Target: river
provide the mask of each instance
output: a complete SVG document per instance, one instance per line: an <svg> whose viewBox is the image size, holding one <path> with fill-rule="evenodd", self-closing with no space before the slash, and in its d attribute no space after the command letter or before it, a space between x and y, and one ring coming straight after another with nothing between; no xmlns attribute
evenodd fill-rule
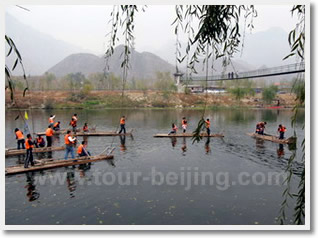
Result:
<svg viewBox="0 0 318 238"><path fill-rule="evenodd" d="M78 114L80 127L86 122L91 126L96 126L98 131L114 131L118 127L120 115L126 115L127 119L126 126L128 131L133 128L133 137L88 137L88 150L94 155L99 154L108 146L115 147L113 160L102 161L86 165L7 176L5 180L5 221L7 225L40 225L44 224L53 225L94 224L98 225L119 224L163 224L232 225L277 224L282 196L285 187L282 182L289 157L296 152L296 158L292 165L294 173L290 184L292 192L296 191L299 180L299 174L302 168L300 149L300 144L305 134L301 128L305 117L304 111L300 111L296 126L298 151L293 150L286 145L280 145L267 141L258 141L245 134L254 131L257 121L267 121L267 133L276 134L278 124L284 124L287 128L286 138L293 135L294 131L290 125L290 119L294 113L289 110L227 110L207 111L205 117L210 118L212 133L224 133L225 138L204 138L198 143L192 143L191 138L153 138L155 133L169 133L172 122L177 122L179 127L183 116L188 117L188 131L193 131L203 112L199 110L155 110L147 109L125 110L72 110L32 110L29 114L28 124L32 132L45 131L50 114L56 114L56 120L61 121L62 128L66 128L74 112ZM19 112L6 110L5 147L16 147L14 129L25 127L21 118L15 120ZM24 162L24 155L5 158L6 167ZM290 205L285 212L288 218L286 224L291 223L294 201L290 200ZM53 146L63 145L64 137L54 137ZM50 154L55 158L64 158L64 151L57 151ZM40 158L49 156L45 153L33 157ZM277 183L273 174L280 176Z"/></svg>

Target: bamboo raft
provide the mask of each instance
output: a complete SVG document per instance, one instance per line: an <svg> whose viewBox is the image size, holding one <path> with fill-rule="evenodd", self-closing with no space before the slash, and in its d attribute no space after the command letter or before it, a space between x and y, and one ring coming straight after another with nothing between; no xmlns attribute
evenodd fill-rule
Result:
<svg viewBox="0 0 318 238"><path fill-rule="evenodd" d="M40 153L44 152L59 151L63 150L66 148L63 146L59 146L61 147L47 147L37 148L33 148L33 153ZM15 149L6 149L5 152L5 156L12 156L26 154L26 149L19 149L21 150Z"/></svg>
<svg viewBox="0 0 318 238"><path fill-rule="evenodd" d="M132 136L132 132L130 132L123 134L125 133L119 133L121 134L114 132L77 132L77 133L73 135L76 136Z"/></svg>
<svg viewBox="0 0 318 238"><path fill-rule="evenodd" d="M113 155L99 155L97 156L89 156L81 157L74 159L70 159L66 160L62 159L58 160L47 159L39 160L35 160L35 162L40 162L38 163L37 163L33 166L29 166L28 168L24 168L24 166L15 166L7 167L5 170L6 175L9 175L34 171L50 169L61 167L65 167L74 165L83 164L99 161L109 159L113 159Z"/></svg>
<svg viewBox="0 0 318 238"><path fill-rule="evenodd" d="M297 138L295 137L290 137L286 139L280 139L276 136L265 134L266 135L262 135L255 133L247 133L247 135L252 136L250 137L266 140L271 141L276 143L285 144L295 144L297 140Z"/></svg>
<svg viewBox="0 0 318 238"><path fill-rule="evenodd" d="M101 131L93 132L78 132L74 133L74 136L132 136L132 129L130 132L123 134L125 133L119 133L121 134L114 132L105 132ZM39 133L35 133L38 135L45 135L45 132L41 132ZM61 132L58 134L66 134L66 130L65 132ZM56 134L55 131L54 134Z"/></svg>
<svg viewBox="0 0 318 238"><path fill-rule="evenodd" d="M193 137L193 133L182 133L178 134L157 134L153 136L157 138L166 137ZM201 138L202 137L224 137L224 135L222 134L211 134L208 136L207 133L200 133Z"/></svg>

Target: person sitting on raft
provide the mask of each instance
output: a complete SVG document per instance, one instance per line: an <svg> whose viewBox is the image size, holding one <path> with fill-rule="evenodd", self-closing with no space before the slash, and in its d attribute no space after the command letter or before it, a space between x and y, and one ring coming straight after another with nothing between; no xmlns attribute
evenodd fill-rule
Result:
<svg viewBox="0 0 318 238"><path fill-rule="evenodd" d="M284 139L284 134L286 131L287 130L285 126L281 124L280 124L277 131L280 133L279 139Z"/></svg>
<svg viewBox="0 0 318 238"><path fill-rule="evenodd" d="M55 115L50 115L49 119L48 122L49 120L49 125L51 125L53 127Z"/></svg>
<svg viewBox="0 0 318 238"><path fill-rule="evenodd" d="M259 122L258 124L257 122L256 128L256 132L255 133L259 134L264 135L265 125L268 123L266 122Z"/></svg>
<svg viewBox="0 0 318 238"><path fill-rule="evenodd" d="M35 144L36 148L41 148L39 147L43 148L45 146L45 142L44 138L40 135L39 134L35 141Z"/></svg>
<svg viewBox="0 0 318 238"><path fill-rule="evenodd" d="M183 117L182 121L182 125L183 133L185 133L187 128L187 122L186 117Z"/></svg>
<svg viewBox="0 0 318 238"><path fill-rule="evenodd" d="M207 131L207 135L210 136L210 121L208 117L205 122L206 129Z"/></svg>
<svg viewBox="0 0 318 238"><path fill-rule="evenodd" d="M85 123L83 127L83 132L89 132L87 123Z"/></svg>
<svg viewBox="0 0 318 238"><path fill-rule="evenodd" d="M173 122L172 125L172 129L171 133L170 131L168 135L175 134L177 133L178 128Z"/></svg>
<svg viewBox="0 0 318 238"><path fill-rule="evenodd" d="M78 147L77 152L77 153L79 157L85 156L89 156L91 155L89 151L87 151L87 142L83 141L82 142Z"/></svg>
<svg viewBox="0 0 318 238"><path fill-rule="evenodd" d="M28 168L29 163L31 163L31 166L34 166L33 155L33 148L34 146L31 135L29 134L27 134L27 140L25 142L25 146L27 151L26 152L26 157L24 165L24 168Z"/></svg>
<svg viewBox="0 0 318 238"><path fill-rule="evenodd" d="M120 135L123 130L124 134L126 134L125 124L125 120L126 120L125 116L122 116L120 120L120 128L121 128L119 132Z"/></svg>
<svg viewBox="0 0 318 238"><path fill-rule="evenodd" d="M17 141L17 147L18 151L20 149L20 145L22 145L22 149L25 149L25 141L24 136L22 131L20 131L17 127L15 130L15 133Z"/></svg>
<svg viewBox="0 0 318 238"><path fill-rule="evenodd" d="M55 123L54 122L53 129L55 131L59 131L60 129L60 121L59 121Z"/></svg>

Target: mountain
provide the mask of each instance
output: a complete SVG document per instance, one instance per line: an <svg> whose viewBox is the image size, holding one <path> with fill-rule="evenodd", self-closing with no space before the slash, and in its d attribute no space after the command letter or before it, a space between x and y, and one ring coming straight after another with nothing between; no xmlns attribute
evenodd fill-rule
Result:
<svg viewBox="0 0 318 238"><path fill-rule="evenodd" d="M245 35L244 46L241 53L236 55L235 59L239 58L249 63L254 65L258 68L265 65L268 67L274 67L289 64L295 63L295 57L292 57L286 60L281 60L290 53L290 48L288 42L288 33L281 28L277 27L273 27L265 31Z"/></svg>
<svg viewBox="0 0 318 238"><path fill-rule="evenodd" d="M12 16L6 12L5 19L5 34L12 38L20 53L21 54L25 70L27 75L39 75L44 74L46 70L54 65L70 54L81 52L86 52L80 48L66 42L58 40L51 36L38 31L29 26L22 23ZM6 65L12 67L15 59L13 52L9 57L6 58ZM22 71L19 65L13 72L13 75L21 75ZM6 44L6 50L8 50L8 46Z"/></svg>
<svg viewBox="0 0 318 238"><path fill-rule="evenodd" d="M46 71L54 74L58 77L64 76L70 73L80 72L87 76L92 73L103 72L106 63L104 57L99 57L95 55L91 54L86 54L81 53L77 54L73 54L67 57ZM167 72L175 73L175 68L170 64L154 54L148 52L144 52L140 53L134 50L132 50L130 62L129 74L129 78L134 78L143 79L154 78L156 71ZM109 61L109 67L110 71L116 75L120 76L122 73L121 62L122 64L122 57L121 55L124 49L124 45L119 45L121 46L116 47L112 56Z"/></svg>

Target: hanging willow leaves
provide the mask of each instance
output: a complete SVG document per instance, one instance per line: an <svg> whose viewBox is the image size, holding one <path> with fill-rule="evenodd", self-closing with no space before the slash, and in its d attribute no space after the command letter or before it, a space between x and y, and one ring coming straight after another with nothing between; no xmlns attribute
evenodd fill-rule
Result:
<svg viewBox="0 0 318 238"><path fill-rule="evenodd" d="M292 15L297 14L299 20L295 28L289 34L288 39L291 49L290 54L285 57L284 56L284 60L292 56L299 57L300 61L304 61L305 57L305 5L294 5L291 11ZM302 150L302 154L301 161L302 169L300 179L298 186L298 192L292 196L296 198L296 204L294 208L294 224L300 225L304 224L305 216L305 140L304 138L301 144ZM294 113L291 119L291 126L295 128L296 119L298 114L298 110L305 105L305 83L303 74L298 74L297 78L293 83L292 91L296 96L296 104L293 109ZM289 159L288 165L286 170L288 174L289 179L285 181L286 185L286 188L282 194L283 198L283 202L281 204L279 219L281 224L284 224L286 218L285 214L285 210L288 205L288 199L292 197L289 195L291 177L293 176L292 163L295 160L295 151ZM294 130L294 135L296 138L296 130ZM304 131L305 124L301 127Z"/></svg>

